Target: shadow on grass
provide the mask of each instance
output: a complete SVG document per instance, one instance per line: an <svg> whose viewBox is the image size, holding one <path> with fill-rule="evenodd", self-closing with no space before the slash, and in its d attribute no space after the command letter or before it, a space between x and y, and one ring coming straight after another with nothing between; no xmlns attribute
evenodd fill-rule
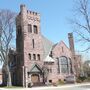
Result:
<svg viewBox="0 0 90 90"><path fill-rule="evenodd" d="M24 88L21 86L10 86L0 85L0 88Z"/></svg>

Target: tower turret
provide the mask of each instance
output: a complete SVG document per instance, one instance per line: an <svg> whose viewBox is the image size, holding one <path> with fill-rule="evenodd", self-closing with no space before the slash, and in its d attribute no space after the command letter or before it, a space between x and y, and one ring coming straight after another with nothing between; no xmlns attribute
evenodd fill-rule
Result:
<svg viewBox="0 0 90 90"><path fill-rule="evenodd" d="M21 5L20 6L20 10L21 14L23 14L27 13L27 10L25 5L23 4Z"/></svg>

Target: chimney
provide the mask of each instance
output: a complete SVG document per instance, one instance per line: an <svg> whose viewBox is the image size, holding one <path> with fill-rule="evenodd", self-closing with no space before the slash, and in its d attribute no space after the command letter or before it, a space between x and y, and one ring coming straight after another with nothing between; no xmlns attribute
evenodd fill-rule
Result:
<svg viewBox="0 0 90 90"><path fill-rule="evenodd" d="M73 33L68 33L69 45L71 51L74 56L75 54L74 44Z"/></svg>

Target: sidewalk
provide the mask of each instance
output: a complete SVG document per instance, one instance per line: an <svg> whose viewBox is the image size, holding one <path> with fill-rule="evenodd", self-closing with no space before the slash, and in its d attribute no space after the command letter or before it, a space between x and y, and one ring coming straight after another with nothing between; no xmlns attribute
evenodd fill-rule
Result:
<svg viewBox="0 0 90 90"><path fill-rule="evenodd" d="M79 84L75 83L77 84L71 84L63 85L59 86L61 85L57 86L48 86L38 87L26 88L0 88L0 90L42 90L43 88L43 90L47 89L51 89L51 90L55 88L56 89L57 89L61 88L59 89L63 88L61 89L66 88L78 86L89 85L90 85L90 83L85 83Z"/></svg>
<svg viewBox="0 0 90 90"><path fill-rule="evenodd" d="M71 84L63 85L55 86L51 86L39 87L32 87L31 89L27 88L23 90L39 90L46 89L59 88L65 88L78 86L89 85L90 85L90 83L83 83L81 84L77 83L75 84Z"/></svg>

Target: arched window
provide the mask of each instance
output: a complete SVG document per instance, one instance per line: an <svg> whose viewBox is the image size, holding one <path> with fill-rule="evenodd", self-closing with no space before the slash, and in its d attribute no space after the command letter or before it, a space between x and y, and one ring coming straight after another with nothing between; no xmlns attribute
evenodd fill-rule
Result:
<svg viewBox="0 0 90 90"><path fill-rule="evenodd" d="M37 60L40 60L40 54L37 54Z"/></svg>
<svg viewBox="0 0 90 90"><path fill-rule="evenodd" d="M33 60L36 60L36 54L33 54Z"/></svg>
<svg viewBox="0 0 90 90"><path fill-rule="evenodd" d="M18 26L17 27L17 35L20 36L22 32L22 29L20 25Z"/></svg>
<svg viewBox="0 0 90 90"><path fill-rule="evenodd" d="M29 52L28 56L31 61L31 54Z"/></svg>
<svg viewBox="0 0 90 90"><path fill-rule="evenodd" d="M38 28L35 24L33 27L34 29L34 33L37 34L38 34Z"/></svg>
<svg viewBox="0 0 90 90"><path fill-rule="evenodd" d="M32 33L32 25L30 24L28 24L28 32L31 33Z"/></svg>
<svg viewBox="0 0 90 90"><path fill-rule="evenodd" d="M35 47L35 43L34 39L32 39L32 43L33 49Z"/></svg>
<svg viewBox="0 0 90 90"><path fill-rule="evenodd" d="M67 57L62 56L62 57L59 58L60 63L61 67L61 72L64 73L68 73L69 72L68 61Z"/></svg>

